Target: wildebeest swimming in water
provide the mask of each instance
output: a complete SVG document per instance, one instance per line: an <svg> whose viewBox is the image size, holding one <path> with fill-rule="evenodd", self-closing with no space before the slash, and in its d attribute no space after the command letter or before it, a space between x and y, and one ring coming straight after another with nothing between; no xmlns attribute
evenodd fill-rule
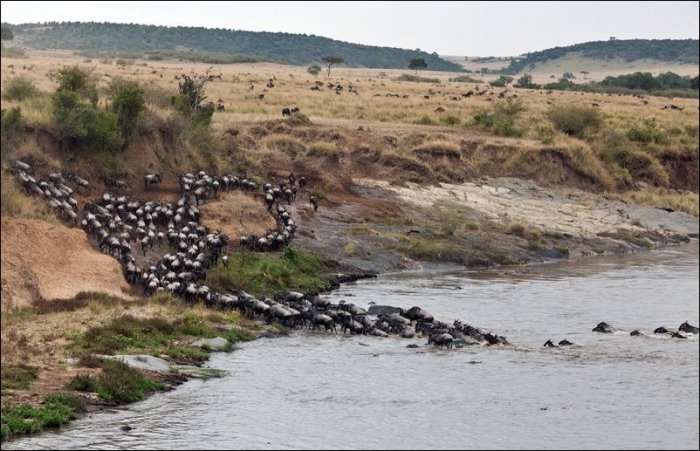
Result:
<svg viewBox="0 0 700 451"><path fill-rule="evenodd" d="M604 322L600 322L596 327L592 329L593 332L608 333L612 333L613 331L612 327L608 324Z"/></svg>
<svg viewBox="0 0 700 451"><path fill-rule="evenodd" d="M557 347L551 340L551 338L544 343L543 347L548 347L552 348Z"/></svg>
<svg viewBox="0 0 700 451"><path fill-rule="evenodd" d="M685 322L679 326L679 331L686 332L684 333L698 334L700 330L699 328L691 325L686 321L687 322Z"/></svg>
<svg viewBox="0 0 700 451"><path fill-rule="evenodd" d="M544 343L543 347L547 347L552 348L570 346L574 345L575 344L571 342L566 339L559 341L558 345L556 345L549 339Z"/></svg>

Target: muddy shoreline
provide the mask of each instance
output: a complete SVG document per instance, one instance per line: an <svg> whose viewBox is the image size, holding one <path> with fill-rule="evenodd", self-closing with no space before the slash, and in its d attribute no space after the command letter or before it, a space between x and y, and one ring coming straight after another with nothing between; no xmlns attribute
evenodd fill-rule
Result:
<svg viewBox="0 0 700 451"><path fill-rule="evenodd" d="M349 195L310 214L300 203L294 207L293 214L300 219L299 231L293 245L336 262L339 274L348 279L377 276L382 273L422 268L433 263L445 263L474 268L519 265L598 255L636 253L683 243L699 238L700 225L697 217L663 206L641 206L570 188L542 187L529 180L485 177L476 183L442 184L435 186L420 186L413 184L398 186L377 180L355 179ZM441 233L444 222L453 220L470 224L472 228L451 233ZM432 244L439 245L437 253L426 252L423 256L414 251L417 246ZM390 204L394 210L381 213L386 204Z"/></svg>

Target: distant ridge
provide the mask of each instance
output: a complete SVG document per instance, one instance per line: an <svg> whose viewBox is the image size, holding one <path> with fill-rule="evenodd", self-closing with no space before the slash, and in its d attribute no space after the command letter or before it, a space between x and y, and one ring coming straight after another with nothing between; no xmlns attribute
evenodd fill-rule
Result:
<svg viewBox="0 0 700 451"><path fill-rule="evenodd" d="M437 54L423 51L355 44L313 35L265 32L257 32L197 27L172 27L144 25L89 22L48 22L44 23L9 24L14 34L14 38L18 44L35 49L101 50L137 52L164 50L194 51L247 56L295 65L321 64L324 56L339 56L343 58L345 67L385 68L407 68L411 59L423 58L427 65L428 70L462 72L463 68L459 65L441 58Z"/></svg>
<svg viewBox="0 0 700 451"><path fill-rule="evenodd" d="M523 56L512 58L510 64L500 71L506 74L515 74L523 72L538 65L574 54L583 58L606 60L612 60L618 58L628 62L645 59L657 60L670 63L689 64L699 65L700 57L700 41L696 39L676 40L669 39L659 40L633 39L629 40L611 39L607 41L598 41L583 43L565 47L556 47L546 50L529 53Z"/></svg>

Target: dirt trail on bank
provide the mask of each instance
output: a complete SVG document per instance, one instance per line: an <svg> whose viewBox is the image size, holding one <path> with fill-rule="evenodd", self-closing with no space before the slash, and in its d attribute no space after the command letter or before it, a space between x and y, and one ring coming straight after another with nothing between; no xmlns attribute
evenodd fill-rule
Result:
<svg viewBox="0 0 700 451"><path fill-rule="evenodd" d="M378 273L419 267L420 263L407 257L399 249L410 236L434 238L426 224L426 217L435 205L460 211L479 223L481 228L454 250L488 263L491 253L518 253L523 241L507 231L507 224L515 222L536 228L552 240L556 237L569 251L569 258L602 252L629 252L637 249L613 235L626 231L638 235L652 235L658 241L676 235L698 237L699 218L680 212L670 212L662 208L637 206L572 189L542 188L530 181L510 178L483 178L479 183L447 184L424 186L408 183L400 186L384 181L368 179L353 179L354 186L345 193L333 193L315 212L308 201L308 194L300 194L296 202L286 206L299 226L293 245L337 261L341 271L364 271ZM84 231L35 219L2 217L2 310L28 306L40 299L70 299L82 291L102 292L128 299L128 285L117 260L101 253L90 245ZM230 247L235 247L241 235L251 233L259 235L276 225L260 198L241 193L228 193L202 206L203 225L226 232L230 239ZM479 248L483 241L492 242L494 247L487 250Z"/></svg>

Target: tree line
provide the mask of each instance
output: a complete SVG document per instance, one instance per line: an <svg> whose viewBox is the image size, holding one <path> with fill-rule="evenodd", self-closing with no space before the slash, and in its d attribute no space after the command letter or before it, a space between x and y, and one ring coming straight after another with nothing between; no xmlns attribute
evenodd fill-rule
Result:
<svg viewBox="0 0 700 451"><path fill-rule="evenodd" d="M433 70L462 72L463 68L459 65L441 58L435 53L430 53L417 49L413 50L355 44L313 35L272 32L253 32L218 28L188 27L173 27L146 25L88 22L49 22L9 25L18 43L30 48L87 50L87 49L141 52L161 50L177 50L185 48L195 51L252 57L296 65L307 65L316 63L329 55L342 55L345 65L349 67L384 68L406 68L406 62L416 58L423 59Z"/></svg>

